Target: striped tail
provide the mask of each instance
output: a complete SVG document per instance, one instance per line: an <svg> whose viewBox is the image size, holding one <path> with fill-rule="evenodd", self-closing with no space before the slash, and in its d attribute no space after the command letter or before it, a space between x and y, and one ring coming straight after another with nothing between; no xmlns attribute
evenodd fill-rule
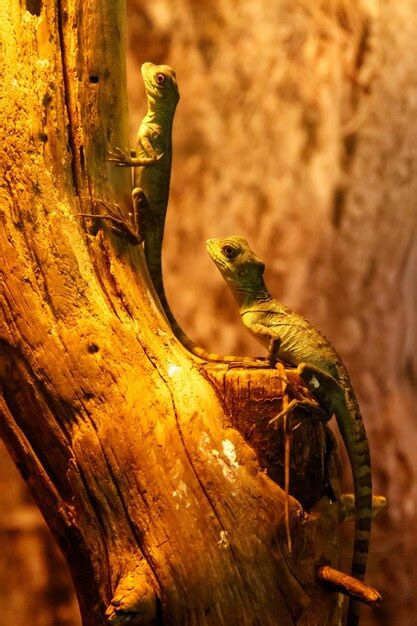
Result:
<svg viewBox="0 0 417 626"><path fill-rule="evenodd" d="M339 381L345 392L345 405L340 416L343 426L338 422L351 464L353 477L355 501L355 532L353 552L352 575L360 580L364 580L370 541L372 517L372 485L371 464L369 446L359 407L347 373L344 367L339 370ZM359 626L359 603L350 600L347 619L347 626Z"/></svg>
<svg viewBox="0 0 417 626"><path fill-rule="evenodd" d="M267 360L261 357L258 358L245 356L221 355L213 352L209 352L195 344L184 332L176 321L171 311L164 307L164 311L167 317L172 330L175 336L186 349L194 355L201 359L206 361L220 363L241 364L248 367L269 367Z"/></svg>
<svg viewBox="0 0 417 626"><path fill-rule="evenodd" d="M372 515L372 482L369 446L358 404L347 373L343 365L339 362L336 366L338 381L324 371L309 364L301 364L298 369L300 376L327 411L335 415L350 461L353 478L355 501L355 530L352 567L352 576L363 581L365 575L370 538ZM359 607L357 602L351 600L349 604L347 626L359 626Z"/></svg>

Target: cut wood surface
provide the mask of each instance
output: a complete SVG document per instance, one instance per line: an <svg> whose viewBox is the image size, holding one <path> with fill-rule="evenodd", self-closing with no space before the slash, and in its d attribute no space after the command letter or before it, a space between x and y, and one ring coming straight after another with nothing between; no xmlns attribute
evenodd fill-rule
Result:
<svg viewBox="0 0 417 626"><path fill-rule="evenodd" d="M173 337L152 291L140 248L133 249L78 217L79 212L93 212L96 199L118 202L126 212L130 207L130 175L105 162L108 147L127 144L124 57L124 14L122 1L86 0L31 2L25 8L16 0L6 0L1 7L3 54L1 72L5 99L1 102L4 137L1 148L4 169L0 215L0 432L65 556L74 581L84 626L102 626L106 615L113 623L186 625L255 624L314 626L337 625L340 614L337 597L316 582L317 564L338 565L339 506L329 502L327 485L339 482L331 437L320 424L305 450L307 466L316 461L308 456L319 451L314 503L310 498L307 511L278 485L279 475L263 446L263 436L252 441L243 417L250 418L247 399L249 386L264 397L255 397L257 420L273 394L277 413L282 406L276 371L211 372L201 361L191 358ZM293 551L288 550L288 525L292 536ZM311 489L311 475L301 475Z"/></svg>

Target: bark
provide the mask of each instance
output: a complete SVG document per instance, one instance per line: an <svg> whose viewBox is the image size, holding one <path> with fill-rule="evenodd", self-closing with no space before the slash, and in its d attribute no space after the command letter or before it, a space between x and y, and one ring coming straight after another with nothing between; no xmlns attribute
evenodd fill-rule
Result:
<svg viewBox="0 0 417 626"><path fill-rule="evenodd" d="M260 352L239 321L226 287L203 250L206 238L242 233L267 265L267 280L272 292L314 322L330 338L348 366L361 405L371 446L375 492L388 496L388 509L375 520L367 580L381 591L385 601L376 612L363 611L363 623L375 625L413 624L417 613L416 578L417 551L415 539L417 483L415 409L417 401L416 189L417 173L415 116L417 17L415 0L258 1L254 0L167 1L134 0L130 14L130 90L137 107L131 119L133 133L143 113L143 92L137 70L143 60L168 63L176 68L181 97L175 120L174 169L165 253L167 292L178 320L191 337L211 350L244 354ZM344 543L350 546L351 527Z"/></svg>
<svg viewBox="0 0 417 626"><path fill-rule="evenodd" d="M214 372L190 357L174 339L156 301L146 273L141 249L133 249L96 228L87 233L77 213L93 211L95 198L119 202L126 212L130 206L128 174L105 163L107 148L127 145L124 75L124 22L122 2L93 0L32 0L23 5L17 0L5 0L1 9L3 52L1 75L6 97L1 104L5 139L1 146L4 168L0 220L0 431L65 556L75 584L84 626L102 626L105 614L117 624L278 624L282 626L336 624L339 616L338 599L316 583L316 566L323 561L338 566L338 505L330 505L326 492L338 479L332 439L321 424L315 424L311 442L302 447L310 467L319 466L315 502L308 501L308 513L267 474L279 479L275 456L268 459L261 433L250 448L244 437L252 420L275 401L277 413L282 405L282 381L274 371L235 372L231 377L221 367ZM289 533L294 544L291 554L287 547ZM289 510L289 526L286 533L285 510Z"/></svg>

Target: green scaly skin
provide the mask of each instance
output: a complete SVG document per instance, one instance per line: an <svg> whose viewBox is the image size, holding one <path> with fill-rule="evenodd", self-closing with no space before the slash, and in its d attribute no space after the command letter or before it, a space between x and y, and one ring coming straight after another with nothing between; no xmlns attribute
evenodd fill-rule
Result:
<svg viewBox="0 0 417 626"><path fill-rule="evenodd" d="M364 580L370 536L372 513L372 484L369 447L358 404L345 366L330 342L302 316L296 313L271 296L263 280L264 265L251 250L246 240L240 237L233 236L223 240L213 239L207 240L207 250L231 290L238 305L242 321L252 334L264 345L270 347L272 339L277 341L279 346L278 356L287 362L298 367L298 372L326 411L336 416L339 428L350 459L354 484L355 504L355 531L352 576ZM350 601L347 626L354 626L359 623L357 602Z"/></svg>
<svg viewBox="0 0 417 626"><path fill-rule="evenodd" d="M161 254L170 185L172 157L172 129L174 116L179 97L178 87L174 70L166 65L157 65L147 62L142 65L141 72L144 83L148 104L147 111L138 129L135 156L128 151L116 148L109 159L117 165L134 168L134 188L132 193L134 210L140 209L136 223L138 228L137 235L137 243L144 241L145 256L151 278L164 309L169 309L164 290L162 275ZM143 194L146 206L138 207L138 199Z"/></svg>
<svg viewBox="0 0 417 626"><path fill-rule="evenodd" d="M172 316L167 301L164 288L162 274L161 254L169 194L172 160L172 131L174 115L179 98L179 94L175 72L167 65L158 66L151 63L144 63L141 68L148 104L147 112L140 125L137 136L136 154L140 158L154 155L161 158L150 167L134 167L134 187L143 190L150 208L140 221L144 242L145 256L152 281L165 311ZM165 76L164 84L158 84L157 76Z"/></svg>
<svg viewBox="0 0 417 626"><path fill-rule="evenodd" d="M138 244L144 241L145 256L151 279L170 325L176 337L191 353L207 361L250 364L259 366L264 365L264 360L247 357L223 356L208 352L194 343L182 330L171 311L166 296L163 281L161 255L169 193L172 158L172 130L175 111L180 97L174 70L166 65L157 65L147 62L142 65L141 72L144 83L148 105L147 112L139 127L136 148L134 157L129 151L117 148L111 153L109 160L117 166L134 167L134 189L132 193L135 230L126 222L121 224L120 216L113 214L101 217L112 222L111 229L132 244Z"/></svg>

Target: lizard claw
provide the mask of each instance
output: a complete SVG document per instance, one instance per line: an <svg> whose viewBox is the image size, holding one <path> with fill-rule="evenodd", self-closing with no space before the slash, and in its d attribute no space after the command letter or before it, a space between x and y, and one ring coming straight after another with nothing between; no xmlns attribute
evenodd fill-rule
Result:
<svg viewBox="0 0 417 626"><path fill-rule="evenodd" d="M317 421L327 422L331 417L320 407L313 402L307 399L292 399L286 408L284 409L268 422L268 426L280 420L284 417L298 408L309 414L293 427L292 430L298 429L302 423Z"/></svg>
<svg viewBox="0 0 417 626"><path fill-rule="evenodd" d="M94 204L96 206L100 205L106 209L108 213L99 213L95 214L89 213L79 213L80 217L103 220L110 222L110 230L118 236L134 246L140 245L143 241L143 237L141 236L136 221L132 226L124 215L119 205L110 203L100 199L95 199ZM143 197L138 199L138 202L142 201L142 203L147 200L142 191ZM138 187L138 196L141 191Z"/></svg>
<svg viewBox="0 0 417 626"><path fill-rule="evenodd" d="M112 163L118 167L131 167L144 166L152 164L162 159L165 153L157 154L156 153L149 157L142 157L132 156L129 150L116 147L112 150L108 151L108 155L106 160Z"/></svg>
<svg viewBox="0 0 417 626"><path fill-rule="evenodd" d="M123 167L127 167L131 166L132 156L131 158L130 152L126 149L122 149L118 147L113 148L115 149L108 151L108 156L106 160L115 163L116 166Z"/></svg>

